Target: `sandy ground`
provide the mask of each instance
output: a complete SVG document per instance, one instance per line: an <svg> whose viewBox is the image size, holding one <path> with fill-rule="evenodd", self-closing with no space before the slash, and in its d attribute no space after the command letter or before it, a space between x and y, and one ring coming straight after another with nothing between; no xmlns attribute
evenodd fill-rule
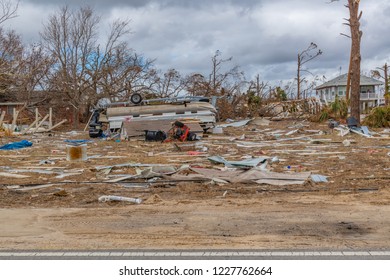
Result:
<svg viewBox="0 0 390 280"><path fill-rule="evenodd" d="M171 143L145 142L141 139L128 141L121 141L93 139L87 146L88 160L79 162L66 161L66 139L90 139L85 132L64 132L0 138L0 144L26 139L33 143L32 147L10 151L0 151L0 250L83 249L89 250L106 249L339 249L390 249L390 155L390 138L385 130L375 130L379 137L367 138L354 134L339 136L337 131L330 131L326 124L318 124L302 121L285 120L272 122L268 125L252 124L237 128L225 128L223 134L208 135L194 147L184 147L181 152ZM267 164L267 170L283 173L306 172L327 176L329 182L316 183L309 179L302 185L276 186L252 183L226 184L212 181L196 182L172 181L169 176L145 184L146 179L129 180L121 182L106 182L127 175L135 175L137 167L122 166L99 170L95 167L121 165L131 163L154 164L168 164L177 168L185 164L195 167L222 169L223 165L212 163L206 157L218 154L229 160L241 160L246 157L277 157L280 161ZM143 199L141 204L125 202L99 202L98 198L103 195L113 195ZM185 149L201 151L194 156ZM191 171L186 170L181 175L188 175ZM29 176L22 179L17 175Z"/></svg>

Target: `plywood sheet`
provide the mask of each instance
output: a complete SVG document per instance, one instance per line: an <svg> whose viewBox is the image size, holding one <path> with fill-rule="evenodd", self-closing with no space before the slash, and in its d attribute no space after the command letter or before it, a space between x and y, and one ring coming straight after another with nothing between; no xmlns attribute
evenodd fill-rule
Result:
<svg viewBox="0 0 390 280"><path fill-rule="evenodd" d="M145 130L153 131L157 131L159 130L167 132L172 126L175 120L146 120L144 121L140 120L138 121L131 121L123 123L123 128L126 132L127 136L132 137L137 136L141 136L145 134ZM202 127L198 123L194 122L188 123L184 122L190 129L190 131L197 133L202 133L203 131Z"/></svg>

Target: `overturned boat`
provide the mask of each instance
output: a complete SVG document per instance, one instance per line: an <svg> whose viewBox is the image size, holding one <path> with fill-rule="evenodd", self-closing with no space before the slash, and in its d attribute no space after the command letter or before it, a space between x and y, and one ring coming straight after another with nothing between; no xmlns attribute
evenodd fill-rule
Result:
<svg viewBox="0 0 390 280"><path fill-rule="evenodd" d="M198 123L204 131L215 126L217 112L214 106L209 103L207 99L173 99L172 102L168 103L158 104L143 103L143 105L131 105L127 103L121 103L111 104L105 108L96 109L93 113L89 126L89 133L90 137L100 137L103 132L103 124L108 124L108 128L112 132L121 130L125 123L128 127L133 125L141 128L137 130L147 130L146 127L155 124L171 123L177 120L184 122Z"/></svg>

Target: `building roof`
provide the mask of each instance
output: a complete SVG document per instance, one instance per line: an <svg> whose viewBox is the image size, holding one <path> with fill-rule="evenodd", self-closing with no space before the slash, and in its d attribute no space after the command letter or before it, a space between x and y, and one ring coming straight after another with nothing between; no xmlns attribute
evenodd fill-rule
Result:
<svg viewBox="0 0 390 280"><path fill-rule="evenodd" d="M317 90L330 87L337 86L346 86L347 84L347 74L343 74L343 75L337 77L315 88ZM379 85L383 85L384 83L380 81L367 76L361 75L360 78L360 85L362 86Z"/></svg>

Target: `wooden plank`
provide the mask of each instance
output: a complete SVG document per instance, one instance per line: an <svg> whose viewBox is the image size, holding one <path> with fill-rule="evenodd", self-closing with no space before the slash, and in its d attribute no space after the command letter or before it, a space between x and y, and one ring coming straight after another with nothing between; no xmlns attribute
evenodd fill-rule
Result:
<svg viewBox="0 0 390 280"><path fill-rule="evenodd" d="M6 111L2 111L0 118L0 126L1 128L4 120L4 119Z"/></svg>
<svg viewBox="0 0 390 280"><path fill-rule="evenodd" d="M53 124L52 113L52 109L50 106L49 111L49 129L52 129Z"/></svg>
<svg viewBox="0 0 390 280"><path fill-rule="evenodd" d="M34 190L47 188L58 185L59 184L53 183L48 183L50 184L36 185L38 186L27 187L23 187L15 189L11 189L12 191L19 192L24 192Z"/></svg>
<svg viewBox="0 0 390 280"><path fill-rule="evenodd" d="M48 119L49 117L48 113L39 123L32 132L34 134L43 123L45 120L46 122L47 117Z"/></svg>
<svg viewBox="0 0 390 280"><path fill-rule="evenodd" d="M53 130L55 128L56 128L66 122L68 121L65 119L60 122L54 125L50 128L45 130L45 132L47 132Z"/></svg>
<svg viewBox="0 0 390 280"><path fill-rule="evenodd" d="M13 178L17 179L21 179L31 177L27 175L17 174L12 173L0 172L0 177Z"/></svg>
<svg viewBox="0 0 390 280"><path fill-rule="evenodd" d="M16 108L13 108L13 118L11 126L11 131L14 132L15 130L15 128L17 120L19 113L18 109L17 111Z"/></svg>
<svg viewBox="0 0 390 280"><path fill-rule="evenodd" d="M89 123L90 123L94 113L92 112L89 118L87 124L86 122L86 126L85 126L83 131L85 132L85 130L86 132L89 127Z"/></svg>
<svg viewBox="0 0 390 280"><path fill-rule="evenodd" d="M35 113L36 117L35 121L36 127L37 130L39 126L38 125L40 117L39 118L39 113L38 108L35 108Z"/></svg>
<svg viewBox="0 0 390 280"><path fill-rule="evenodd" d="M141 136L145 134L144 130L155 131L160 130L166 132L170 130L175 120L143 120L145 121L140 120L140 121L123 122L123 128L126 132L129 137L137 136ZM203 129L199 124L194 122L188 123L184 122L190 129L190 131L197 133L203 133Z"/></svg>
<svg viewBox="0 0 390 280"><path fill-rule="evenodd" d="M37 124L39 120L37 118L29 127L22 131L22 134L26 134L29 130Z"/></svg>

